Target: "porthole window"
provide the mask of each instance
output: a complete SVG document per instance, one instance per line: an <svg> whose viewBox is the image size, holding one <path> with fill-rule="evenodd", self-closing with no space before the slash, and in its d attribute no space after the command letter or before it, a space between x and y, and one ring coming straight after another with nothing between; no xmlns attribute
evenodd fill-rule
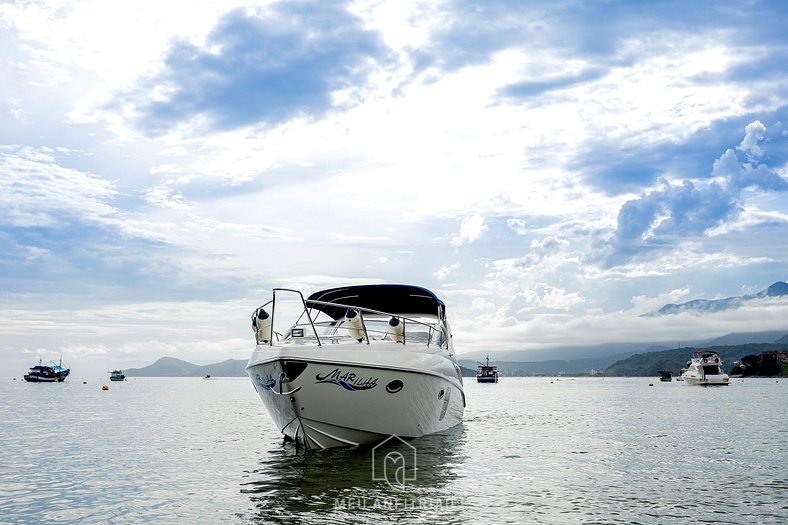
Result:
<svg viewBox="0 0 788 525"><path fill-rule="evenodd" d="M386 385L386 391L393 394L398 392L402 389L404 385L402 381L397 379L392 381Z"/></svg>

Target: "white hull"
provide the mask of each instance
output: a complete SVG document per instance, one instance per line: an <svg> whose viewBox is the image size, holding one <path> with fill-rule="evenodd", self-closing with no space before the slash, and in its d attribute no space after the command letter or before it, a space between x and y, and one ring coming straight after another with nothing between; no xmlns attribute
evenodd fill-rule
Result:
<svg viewBox="0 0 788 525"><path fill-rule="evenodd" d="M684 382L689 385L710 386L723 386L729 384L729 378L726 374L718 375L708 375L704 377L693 376L686 374L682 376Z"/></svg>
<svg viewBox="0 0 788 525"><path fill-rule="evenodd" d="M445 430L461 423L465 402L459 369L444 349L426 349L423 345L408 346L391 341L375 341L370 344L347 342L320 346L306 345L275 346L258 344L247 366L247 372L259 396L280 431L298 443L314 449L377 443L393 435L403 438L413 438Z"/></svg>

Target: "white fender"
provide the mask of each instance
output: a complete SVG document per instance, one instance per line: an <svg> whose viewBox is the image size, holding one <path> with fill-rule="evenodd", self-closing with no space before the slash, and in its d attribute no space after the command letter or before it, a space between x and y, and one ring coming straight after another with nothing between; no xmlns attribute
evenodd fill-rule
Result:
<svg viewBox="0 0 788 525"><path fill-rule="evenodd" d="M262 307L257 309L252 317L252 323L255 334L257 344L269 343L271 340L272 325L270 316Z"/></svg>
<svg viewBox="0 0 788 525"><path fill-rule="evenodd" d="M361 316L357 310L353 309L348 309L345 316L345 323L350 337L360 342L363 340L364 334L364 328Z"/></svg>
<svg viewBox="0 0 788 525"><path fill-rule="evenodd" d="M388 333L392 340L396 342L400 343L404 342L404 323L397 316L393 316L388 320L389 329Z"/></svg>

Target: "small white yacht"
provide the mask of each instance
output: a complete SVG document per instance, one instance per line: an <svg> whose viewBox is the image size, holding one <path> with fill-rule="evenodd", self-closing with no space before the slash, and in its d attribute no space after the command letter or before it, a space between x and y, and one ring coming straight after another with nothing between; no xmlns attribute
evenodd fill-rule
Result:
<svg viewBox="0 0 788 525"><path fill-rule="evenodd" d="M716 386L723 386L729 384L729 376L722 371L722 361L717 353L709 351L695 351L687 364L687 368L683 370L681 376L687 385Z"/></svg>
<svg viewBox="0 0 788 525"><path fill-rule="evenodd" d="M256 309L251 319L257 345L246 367L250 379L278 429L287 437L311 450L382 442L393 435L403 438L413 438L442 431L461 423L466 404L460 368L456 358L444 303L428 290L417 286L381 284L350 286L319 291L305 299L300 291L282 288L274 288L271 301Z"/></svg>

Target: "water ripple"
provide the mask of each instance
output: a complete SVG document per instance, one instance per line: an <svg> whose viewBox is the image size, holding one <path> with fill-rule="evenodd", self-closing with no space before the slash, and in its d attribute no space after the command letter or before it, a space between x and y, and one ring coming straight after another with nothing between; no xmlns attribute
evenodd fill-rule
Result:
<svg viewBox="0 0 788 525"><path fill-rule="evenodd" d="M38 385L0 380L0 465L0 523L383 523L499 523L588 524L783 523L788 521L788 506L782 502L788 483L784 470L788 455L784 434L786 383L753 380L714 390L669 383L648 388L648 379L610 379L562 380L506 378L496 385L467 384L466 423L446 433L410 441L416 452L415 478L403 486L373 477L370 446L308 453L284 443L269 421L248 380L146 379L111 385L109 392L100 392L99 382Z"/></svg>

